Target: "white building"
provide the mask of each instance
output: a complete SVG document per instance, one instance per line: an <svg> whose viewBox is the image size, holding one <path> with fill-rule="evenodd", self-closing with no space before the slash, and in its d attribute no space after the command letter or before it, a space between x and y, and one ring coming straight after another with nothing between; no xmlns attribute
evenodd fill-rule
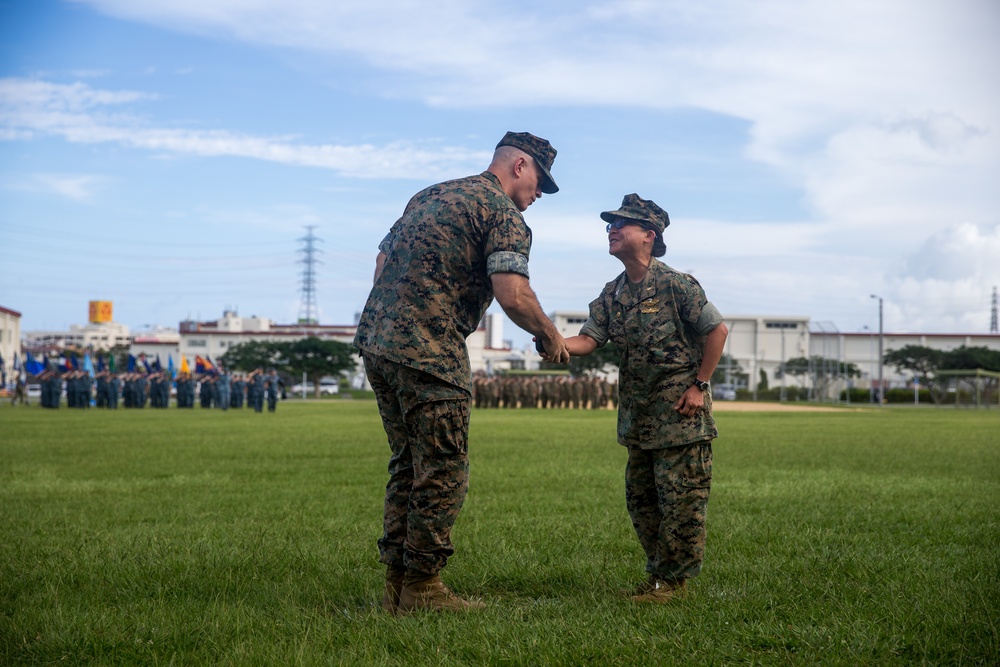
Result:
<svg viewBox="0 0 1000 667"><path fill-rule="evenodd" d="M9 383L15 382L12 376L15 352L19 355L23 364L24 360L21 354L21 346L20 342L21 334L20 327L21 313L0 305L0 354L5 365L4 370L8 375L7 379Z"/></svg>
<svg viewBox="0 0 1000 667"><path fill-rule="evenodd" d="M89 323L85 325L71 325L69 331L29 331L24 333L24 341L26 349L61 349L69 347L84 349L91 347L95 350L108 350L117 345L130 345L131 341L129 326L113 322L104 323Z"/></svg>
<svg viewBox="0 0 1000 667"><path fill-rule="evenodd" d="M271 319L254 316L242 317L234 311L226 310L220 319L204 322L188 321L180 322L178 350L178 358L184 357L193 371L196 356L209 357L215 361L235 345L252 341L284 341L295 340L311 336L352 344L356 329L356 325L325 325L275 324Z"/></svg>

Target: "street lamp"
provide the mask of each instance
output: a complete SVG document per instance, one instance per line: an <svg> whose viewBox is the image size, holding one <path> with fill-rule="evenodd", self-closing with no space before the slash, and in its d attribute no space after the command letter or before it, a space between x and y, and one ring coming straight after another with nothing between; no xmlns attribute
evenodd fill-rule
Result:
<svg viewBox="0 0 1000 667"><path fill-rule="evenodd" d="M870 391L869 402L874 404L874 379L872 375L874 367L874 332L868 325L864 325L862 329L869 332L869 365L868 369L869 375L869 383Z"/></svg>
<svg viewBox="0 0 1000 667"><path fill-rule="evenodd" d="M872 293L869 298L878 299L879 307L879 337L878 354L879 376L879 407L883 404L884 395L883 366L884 342L883 317L883 298Z"/></svg>

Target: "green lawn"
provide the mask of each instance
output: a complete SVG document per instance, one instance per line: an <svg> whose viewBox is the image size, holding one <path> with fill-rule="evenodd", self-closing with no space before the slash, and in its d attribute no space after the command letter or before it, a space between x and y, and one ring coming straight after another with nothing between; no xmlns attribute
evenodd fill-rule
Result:
<svg viewBox="0 0 1000 667"><path fill-rule="evenodd" d="M892 409L814 413L719 413L706 563L687 600L663 607L634 606L615 592L642 579L643 558L625 512L623 494L624 450L614 442L614 413L607 411L477 411L471 420L471 491L453 536L458 550L444 576L456 591L485 599L486 612L392 618L379 610L383 570L376 557L388 450L373 401L283 403L275 415L232 411L48 411L0 406L0 664L240 665L335 664L698 665L721 664L895 664L994 665L1000 663L1000 419L998 411Z"/></svg>

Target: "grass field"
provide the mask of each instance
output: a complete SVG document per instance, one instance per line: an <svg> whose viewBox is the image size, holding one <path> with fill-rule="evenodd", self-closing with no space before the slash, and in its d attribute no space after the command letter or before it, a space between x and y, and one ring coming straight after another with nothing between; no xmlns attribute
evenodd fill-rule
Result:
<svg viewBox="0 0 1000 667"><path fill-rule="evenodd" d="M376 557L388 448L372 401L283 403L275 415L230 411L48 411L0 406L0 664L235 665L348 664L785 665L995 665L1000 663L1000 416L997 411L894 409L813 413L719 413L706 565L687 599L665 607L634 606L615 592L642 579L644 561L625 512L623 494L624 449L615 444L613 411L478 411L471 420L471 491L453 536L458 549L444 575L451 587L489 603L484 613L393 618L379 611L383 570Z"/></svg>

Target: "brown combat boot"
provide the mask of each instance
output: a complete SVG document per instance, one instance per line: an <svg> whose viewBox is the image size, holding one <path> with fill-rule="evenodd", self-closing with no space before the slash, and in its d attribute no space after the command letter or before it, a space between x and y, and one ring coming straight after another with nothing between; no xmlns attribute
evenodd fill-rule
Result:
<svg viewBox="0 0 1000 667"><path fill-rule="evenodd" d="M651 576L649 581L639 587L631 597L632 601L638 603L667 603L674 599L682 597L686 594L686 579L675 580L666 580Z"/></svg>
<svg viewBox="0 0 1000 667"><path fill-rule="evenodd" d="M657 581L660 579L654 575L650 575L648 579L634 587L630 588L620 589L618 591L619 595L626 597L633 597L646 594L653 590Z"/></svg>
<svg viewBox="0 0 1000 667"><path fill-rule="evenodd" d="M438 574L418 578L407 577L401 592L397 609L401 613L407 613L419 610L440 611L466 611L484 609L486 605L482 601L468 600L464 599L453 593L441 580Z"/></svg>
<svg viewBox="0 0 1000 667"><path fill-rule="evenodd" d="M382 609L389 613L395 615L397 610L406 572L406 568L391 566L387 566L384 593L382 601Z"/></svg>

